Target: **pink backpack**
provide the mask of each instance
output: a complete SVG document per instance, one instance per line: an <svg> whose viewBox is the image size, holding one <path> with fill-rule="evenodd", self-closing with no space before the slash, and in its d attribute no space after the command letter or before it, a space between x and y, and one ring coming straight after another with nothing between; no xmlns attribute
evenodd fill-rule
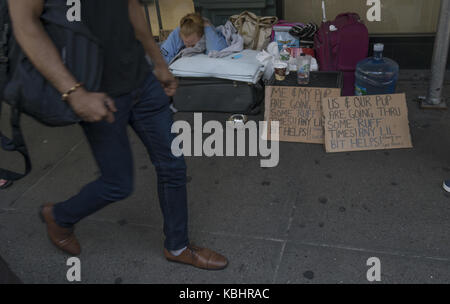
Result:
<svg viewBox="0 0 450 304"><path fill-rule="evenodd" d="M289 22L285 20L279 20L277 24L272 27L287 27L300 26L304 26L304 24L299 22ZM275 32L273 29L271 37L271 41L274 41L275 36Z"/></svg>
<svg viewBox="0 0 450 304"><path fill-rule="evenodd" d="M337 16L335 20L330 22L326 21L322 22L321 26L315 37L315 46L316 56L321 71L342 71L344 75L344 81L343 96L349 96L354 95L355 72L357 63L368 56L369 42L369 36L367 27L362 22L358 14L354 13L345 13Z"/></svg>

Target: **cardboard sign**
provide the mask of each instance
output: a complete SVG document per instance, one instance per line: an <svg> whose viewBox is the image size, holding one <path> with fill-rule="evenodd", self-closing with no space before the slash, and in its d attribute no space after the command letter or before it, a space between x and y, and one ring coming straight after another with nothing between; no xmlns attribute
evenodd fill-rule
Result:
<svg viewBox="0 0 450 304"><path fill-rule="evenodd" d="M408 120L408 112L405 94L396 94L392 95L362 96L331 98L323 99L323 108L325 119L325 144L327 152L336 152L389 149L406 148L412 148L412 144Z"/></svg>
<svg viewBox="0 0 450 304"><path fill-rule="evenodd" d="M320 144L324 144L325 139L323 113L321 108L322 104L322 99L326 99L329 97L339 97L341 94L341 90L337 88L325 88L293 87L267 86L265 98L265 120L270 125L270 121L279 121L280 125L279 136L280 141ZM270 131L267 136L270 141Z"/></svg>

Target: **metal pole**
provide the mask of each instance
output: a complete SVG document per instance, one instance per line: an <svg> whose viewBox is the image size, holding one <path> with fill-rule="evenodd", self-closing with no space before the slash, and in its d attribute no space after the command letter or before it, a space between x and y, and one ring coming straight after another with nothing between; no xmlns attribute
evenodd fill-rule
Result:
<svg viewBox="0 0 450 304"><path fill-rule="evenodd" d="M449 50L450 34L450 0L441 0L441 5L439 23L438 31L436 36L431 71L431 80L426 103L430 105L440 105L443 101L442 94Z"/></svg>
<svg viewBox="0 0 450 304"><path fill-rule="evenodd" d="M152 28L151 24L149 10L147 2L144 6L146 17L147 24L150 32L151 34L152 35L153 35Z"/></svg>
<svg viewBox="0 0 450 304"><path fill-rule="evenodd" d="M160 9L159 0L155 0L157 15L159 27L160 35L162 30L163 30L163 26L162 22L161 13Z"/></svg>

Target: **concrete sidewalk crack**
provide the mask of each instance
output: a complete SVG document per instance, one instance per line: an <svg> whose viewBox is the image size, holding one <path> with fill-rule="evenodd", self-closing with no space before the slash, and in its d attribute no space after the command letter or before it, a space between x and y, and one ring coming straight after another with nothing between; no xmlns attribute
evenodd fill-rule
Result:
<svg viewBox="0 0 450 304"><path fill-rule="evenodd" d="M42 176L32 185L11 202L9 205L11 207L18 201L28 193L36 187L57 168L58 168L60 164L66 160L85 140L86 139L83 139L75 145L53 166Z"/></svg>
<svg viewBox="0 0 450 304"><path fill-rule="evenodd" d="M297 207L297 205L299 197L299 192L296 192L294 202L292 207L291 208L291 214L290 212L288 223L285 234L285 240L283 240L280 253L279 258L274 271L274 275L272 281L273 284L275 284L278 277L279 269L283 260L284 254L292 225Z"/></svg>
<svg viewBox="0 0 450 304"><path fill-rule="evenodd" d="M414 259L420 259L436 261L443 262L450 262L450 257L440 257L423 255L403 252L397 251L388 251L371 249L352 247L351 246L337 245L319 243L307 242L298 242L292 241L292 242L300 245L313 247L328 248L342 250L367 253L374 254L379 254L392 256L399 257Z"/></svg>

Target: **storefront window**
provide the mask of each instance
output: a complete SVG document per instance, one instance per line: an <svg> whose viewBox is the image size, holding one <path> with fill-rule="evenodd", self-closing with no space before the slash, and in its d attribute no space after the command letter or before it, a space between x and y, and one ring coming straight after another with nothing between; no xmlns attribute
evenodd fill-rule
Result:
<svg viewBox="0 0 450 304"><path fill-rule="evenodd" d="M327 14L327 18L332 21L339 13L350 12L356 12L363 18L371 34L396 35L413 35L432 34L436 32L439 14L440 4L440 0L379 0L381 16L381 21L368 22L367 15L369 10L374 4L368 6L368 2L375 3L379 1L355 0L326 0ZM322 1L318 0L284 0L284 18L291 21L310 22L314 22L318 24L322 21Z"/></svg>
<svg viewBox="0 0 450 304"><path fill-rule="evenodd" d="M163 27L164 30L172 30L179 26L179 22L182 17L189 13L194 12L194 5L192 0L160 0L159 2ZM154 4L148 6L149 8L151 21L153 33L155 36L159 35L159 28L157 15L156 8Z"/></svg>

